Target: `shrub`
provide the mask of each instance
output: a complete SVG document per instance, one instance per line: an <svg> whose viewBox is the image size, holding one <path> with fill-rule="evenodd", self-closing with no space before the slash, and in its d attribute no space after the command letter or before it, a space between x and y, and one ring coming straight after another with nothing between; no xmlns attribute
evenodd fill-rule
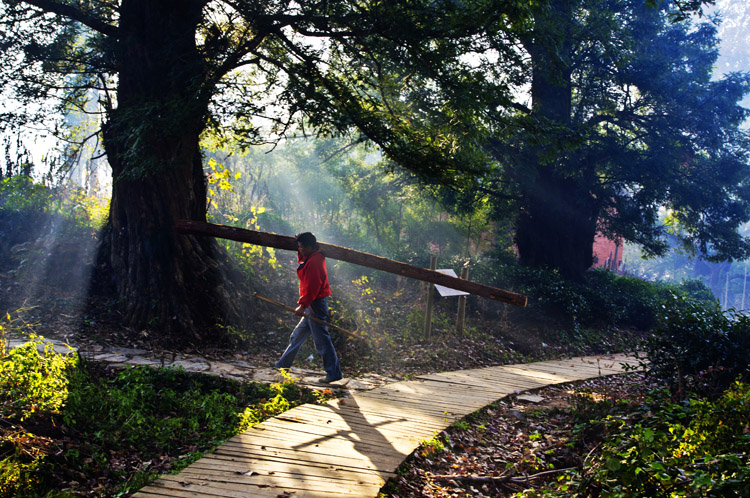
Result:
<svg viewBox="0 0 750 498"><path fill-rule="evenodd" d="M566 281L556 270L520 266L504 253L495 256L478 260L472 266L472 279L527 295L529 299L529 310L538 312L541 316L564 328L616 326L644 330L649 330L656 326L660 314L671 295L675 294L693 299L709 305L716 302L713 293L699 280L686 281L681 284L655 283L628 276L618 276L604 269L594 269L586 273L583 282ZM453 262L454 267L458 265L458 260Z"/></svg>
<svg viewBox="0 0 750 498"><path fill-rule="evenodd" d="M8 212L11 211L19 212L26 211L38 213L49 210L52 195L50 189L42 184L34 183L30 177L26 176L13 176L0 181L0 211Z"/></svg>
<svg viewBox="0 0 750 498"><path fill-rule="evenodd" d="M91 434L99 452L124 444L133 445L148 455L156 451L180 451L201 439L199 446L203 449L269 417L277 414L301 402L314 401L314 397L298 387L291 378L269 386L257 384L243 384L189 373L179 368L156 369L147 367L131 367L120 372L114 379L94 378L85 370L78 371L71 382L70 394L63 414L66 424Z"/></svg>
<svg viewBox="0 0 750 498"><path fill-rule="evenodd" d="M21 496L32 491L39 483L40 452L35 446L33 434L29 434L14 423L24 421L41 413L56 412L64 405L68 391L68 374L77 363L77 357L71 354L63 355L56 352L50 343L46 343L43 338L33 335L30 341L9 351L6 350L5 333L14 326L10 316L6 314L6 321L0 325L0 415L4 423L0 436L0 496Z"/></svg>
<svg viewBox="0 0 750 498"><path fill-rule="evenodd" d="M42 185L33 183L30 177L23 176L16 176L0 180L0 252L6 255L12 246L38 238L43 232L44 222L39 222L47 217L50 207L51 193L48 188Z"/></svg>
<svg viewBox="0 0 750 498"><path fill-rule="evenodd" d="M684 295L704 304L709 305L715 304L717 300L710 288L700 279L685 279L678 286L678 288Z"/></svg>
<svg viewBox="0 0 750 498"><path fill-rule="evenodd" d="M40 338L34 337L31 342L11 350L3 360L0 370L0 407L5 424L0 429L0 496L32 497L43 496L51 489L75 488L71 493L96 493L100 496L120 496L146 484L156 476L158 470L179 470L222 441L256 423L298 404L316 401L316 396L295 384L295 379L289 378L271 386L237 382L206 375L188 373L181 369L127 368L118 372L108 372L94 363L78 361L74 355L61 355ZM43 430L44 436L35 435L36 428ZM139 467L135 462L153 462ZM90 487L99 481L97 489Z"/></svg>
<svg viewBox="0 0 750 498"><path fill-rule="evenodd" d="M750 317L730 311L724 313L715 305L706 305L678 295L672 295L664 305L663 314L654 335L645 343L646 366L651 375L666 381L671 389L682 396L693 391L703 394L715 394L723 392L738 376L747 381L750 371Z"/></svg>
<svg viewBox="0 0 750 498"><path fill-rule="evenodd" d="M694 398L685 403L671 403L668 393L656 394L634 412L606 416L603 421L606 433L600 454L590 460L581 472L575 470L561 480L555 491L544 493L545 496L586 497L716 496L729 498L750 496L750 386L738 382L715 402Z"/></svg>
<svg viewBox="0 0 750 498"><path fill-rule="evenodd" d="M32 490L39 484L38 469L39 464L37 460L30 463L26 463L18 460L22 457L17 453L0 460L0 496L6 497L17 496L22 493L27 493Z"/></svg>
<svg viewBox="0 0 750 498"><path fill-rule="evenodd" d="M0 247L7 249L19 244L35 240L45 233L50 231L50 227L54 225L57 232L75 237L100 228L104 223L109 210L109 201L88 195L80 188L49 187L33 181L29 176L14 176L0 181Z"/></svg>
<svg viewBox="0 0 750 498"><path fill-rule="evenodd" d="M528 296L528 310L535 311L566 328L576 327L590 315L590 304L581 292L580 286L563 278L558 271L534 267L524 267L519 265L514 261L509 261L505 255L480 259L472 264L470 276L473 280L513 291ZM452 266L459 266L460 260L456 260Z"/></svg>
<svg viewBox="0 0 750 498"><path fill-rule="evenodd" d="M51 343L45 342L42 337L32 336L30 341L10 351L0 364L0 414L3 418L25 420L38 411L58 411L64 403L68 392L67 372L77 364L77 355L62 355L56 352Z"/></svg>

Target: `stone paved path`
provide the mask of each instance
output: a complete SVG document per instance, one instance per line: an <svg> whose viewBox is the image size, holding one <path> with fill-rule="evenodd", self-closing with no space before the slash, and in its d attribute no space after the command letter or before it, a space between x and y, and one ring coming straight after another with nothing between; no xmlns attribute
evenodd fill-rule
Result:
<svg viewBox="0 0 750 498"><path fill-rule="evenodd" d="M155 353L142 349L115 347L95 344L76 348L83 357L107 363L113 368L120 368L130 365L143 365L159 367L181 367L188 371L215 375L236 380L266 383L276 382L281 378L276 370L266 366L259 366L240 359L228 360L218 360L206 358L202 356L176 353ZM367 374L357 378L346 378L331 385L331 386L356 392L375 388L390 383L398 381L398 379L375 374ZM325 372L293 367L290 372L293 376L300 379L299 384L310 387L320 387L317 381ZM66 353L70 351L67 345L62 340L46 338L59 353ZM14 347L24 343L27 339L15 336L10 338L8 345Z"/></svg>

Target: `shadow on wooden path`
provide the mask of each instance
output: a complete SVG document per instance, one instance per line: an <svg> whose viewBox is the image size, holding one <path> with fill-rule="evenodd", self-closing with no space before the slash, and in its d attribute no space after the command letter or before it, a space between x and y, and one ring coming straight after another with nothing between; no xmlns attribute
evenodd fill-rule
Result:
<svg viewBox="0 0 750 498"><path fill-rule="evenodd" d="M216 451L195 462L177 475L165 475L133 496L139 498L175 497L194 498L297 497L376 497L379 490L400 464L419 444L463 417L509 394L551 385L624 372L623 364L636 364L632 358L624 355L607 355L484 368L419 376L412 380L399 382L322 405L302 405L253 427L223 443Z"/></svg>

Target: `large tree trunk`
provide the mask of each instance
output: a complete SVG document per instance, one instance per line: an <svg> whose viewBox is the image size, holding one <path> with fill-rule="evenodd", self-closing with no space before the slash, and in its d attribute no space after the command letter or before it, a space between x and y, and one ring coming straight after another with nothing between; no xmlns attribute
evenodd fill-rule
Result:
<svg viewBox="0 0 750 498"><path fill-rule="evenodd" d="M113 174L113 189L109 221L104 234L100 258L111 270L111 281L122 304L125 325L138 329L155 329L178 338L185 333L190 340L204 338L203 331L240 314L228 304L239 305L225 274L226 259L214 239L181 236L176 233L173 222L178 219L207 220L206 182L202 168L199 138L204 126L208 104L201 91L205 81L203 63L195 45L195 34L204 0L126 0L121 3L120 27L122 34L118 62L120 67L116 109L112 110L104 129L103 139Z"/></svg>
<svg viewBox="0 0 750 498"><path fill-rule="evenodd" d="M531 121L547 131L547 136L539 143L529 145L524 156L524 172L521 176L521 210L516 223L516 241L521 264L529 266L544 266L558 269L567 278L580 279L592 263L592 248L597 226L598 204L586 187L588 185L585 170L580 164L573 164L576 155L570 144L570 135L572 95L572 72L570 58L573 51L573 41L571 33L574 0L554 0L549 6L541 8L535 21L537 35L526 43L532 62L532 108Z"/></svg>
<svg viewBox="0 0 750 498"><path fill-rule="evenodd" d="M522 265L554 268L567 278L579 281L592 264L593 254L592 249L597 226L597 210L587 203L587 194L578 192L574 182L566 182L563 178L542 178L533 183L536 190L525 192L525 205L516 222L516 242L519 253L519 258Z"/></svg>

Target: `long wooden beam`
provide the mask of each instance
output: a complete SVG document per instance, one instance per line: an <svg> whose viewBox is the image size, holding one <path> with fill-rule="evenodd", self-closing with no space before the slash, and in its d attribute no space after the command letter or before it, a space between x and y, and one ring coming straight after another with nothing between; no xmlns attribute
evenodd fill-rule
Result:
<svg viewBox="0 0 750 498"><path fill-rule="evenodd" d="M363 252L335 245L319 242L319 246L326 258L339 260L428 282L487 298L523 307L527 305L527 296L450 276L434 271ZM188 220L178 220L175 227L179 233L194 235L203 235L226 239L285 250L297 251L297 244L294 237L228 226Z"/></svg>

